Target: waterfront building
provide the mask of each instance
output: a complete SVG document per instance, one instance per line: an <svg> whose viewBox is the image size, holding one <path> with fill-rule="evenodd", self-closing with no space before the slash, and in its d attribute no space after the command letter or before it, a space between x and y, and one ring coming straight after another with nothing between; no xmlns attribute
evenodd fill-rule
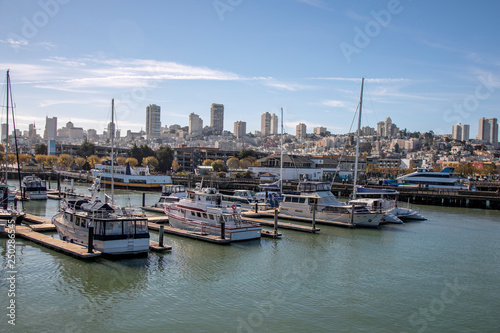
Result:
<svg viewBox="0 0 500 333"><path fill-rule="evenodd" d="M303 123L299 123L296 127L296 138L299 139L304 139L306 136L306 125Z"/></svg>
<svg viewBox="0 0 500 333"><path fill-rule="evenodd" d="M465 124L458 123L458 124L452 126L452 139L462 141L468 141L469 139L469 134L470 126Z"/></svg>
<svg viewBox="0 0 500 333"><path fill-rule="evenodd" d="M191 113L189 116L189 128L188 132L190 135L195 133L200 132L203 130L203 120L197 114Z"/></svg>
<svg viewBox="0 0 500 333"><path fill-rule="evenodd" d="M161 107L154 104L150 104L150 105L146 107L146 134L148 138L156 138L160 136L161 126L161 122L160 118L161 114Z"/></svg>
<svg viewBox="0 0 500 333"><path fill-rule="evenodd" d="M498 143L498 127L497 118L495 118L487 119L483 117L479 119L478 139L494 145Z"/></svg>
<svg viewBox="0 0 500 333"><path fill-rule="evenodd" d="M271 133L271 116L269 112L265 112L261 117L261 132L262 136L269 136Z"/></svg>
<svg viewBox="0 0 500 333"><path fill-rule="evenodd" d="M240 121L236 121L234 124L234 134L237 139L239 139L243 137L246 133L246 122Z"/></svg>
<svg viewBox="0 0 500 333"><path fill-rule="evenodd" d="M57 137L57 117L54 117L50 118L46 116L46 122L44 134L44 139L49 140L55 140Z"/></svg>
<svg viewBox="0 0 500 333"><path fill-rule="evenodd" d="M213 129L215 134L222 134L224 126L224 105L222 104L217 104L213 103L211 106L211 121L210 125Z"/></svg>

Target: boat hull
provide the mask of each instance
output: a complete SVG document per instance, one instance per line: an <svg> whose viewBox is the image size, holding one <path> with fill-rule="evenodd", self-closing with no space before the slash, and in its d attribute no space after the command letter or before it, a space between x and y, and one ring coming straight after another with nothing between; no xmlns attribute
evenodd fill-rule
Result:
<svg viewBox="0 0 500 333"><path fill-rule="evenodd" d="M320 210L315 213L316 222L321 223L325 223L334 225L347 226L375 227L379 227L383 214L379 213L356 213L352 214L352 224L351 221L351 214L335 213L320 211ZM306 219L312 221L313 216L311 209L307 208L308 209L297 207L287 207L282 204L279 209L279 213L280 217L284 217Z"/></svg>

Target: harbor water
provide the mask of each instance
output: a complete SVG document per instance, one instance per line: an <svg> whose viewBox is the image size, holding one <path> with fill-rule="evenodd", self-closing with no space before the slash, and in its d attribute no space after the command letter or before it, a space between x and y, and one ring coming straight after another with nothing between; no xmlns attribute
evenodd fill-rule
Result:
<svg viewBox="0 0 500 333"><path fill-rule="evenodd" d="M500 328L500 211L430 206L417 206L427 221L385 226L379 229L346 228L323 226L317 235L282 229L283 239L265 239L222 246L165 234L165 242L173 247L173 251L161 254L150 253L144 258L111 260L102 258L91 261L79 260L22 239L16 238L15 282L9 279L13 267L8 267L6 239L0 239L1 262L0 293L1 316L0 332L292 332L498 332ZM51 218L59 209L59 200L24 202L25 211L35 215ZM141 206L142 192L115 191L116 201L123 205ZM15 326L9 324L9 303L15 299ZM159 198L159 193L146 193L146 204L153 204ZM77 186L77 191L84 193L87 186ZM151 238L156 241L159 235L151 231ZM10 294L13 285L15 295Z"/></svg>

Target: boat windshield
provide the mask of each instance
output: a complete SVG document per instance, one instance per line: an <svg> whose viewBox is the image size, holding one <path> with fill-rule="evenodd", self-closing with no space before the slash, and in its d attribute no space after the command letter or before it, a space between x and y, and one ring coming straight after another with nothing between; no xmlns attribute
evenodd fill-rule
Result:
<svg viewBox="0 0 500 333"><path fill-rule="evenodd" d="M309 182L299 183L299 191L302 192L308 192L327 191L331 191L331 185L328 183L317 183Z"/></svg>

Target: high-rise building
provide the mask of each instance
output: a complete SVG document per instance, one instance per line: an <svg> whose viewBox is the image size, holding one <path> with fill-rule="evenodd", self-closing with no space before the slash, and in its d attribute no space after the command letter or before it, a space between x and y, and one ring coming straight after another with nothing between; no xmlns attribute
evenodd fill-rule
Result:
<svg viewBox="0 0 500 333"><path fill-rule="evenodd" d="M57 136L57 117L53 117L53 118L46 117L46 122L44 134L44 139L49 140L56 140Z"/></svg>
<svg viewBox="0 0 500 333"><path fill-rule="evenodd" d="M161 107L154 104L150 104L150 105L146 107L146 134L148 138L160 137L161 127L161 122L160 118L161 114Z"/></svg>
<svg viewBox="0 0 500 333"><path fill-rule="evenodd" d="M497 118L486 119L483 117L479 119L478 139L486 142L492 144L497 144L498 142L498 125Z"/></svg>
<svg viewBox="0 0 500 333"><path fill-rule="evenodd" d="M270 133L271 135L275 135L278 134L278 117L277 115L273 113L271 117L270 128Z"/></svg>
<svg viewBox="0 0 500 333"><path fill-rule="evenodd" d="M115 123L111 122L109 122L107 128L107 139L111 140L110 141L115 139Z"/></svg>
<svg viewBox="0 0 500 333"><path fill-rule="evenodd" d="M210 125L213 129L215 134L222 134L224 126L224 105L222 104L217 104L213 103L211 106L211 121Z"/></svg>
<svg viewBox="0 0 500 333"><path fill-rule="evenodd" d="M236 121L234 124L234 134L238 140L239 139L242 138L246 133L246 122L240 121Z"/></svg>
<svg viewBox="0 0 500 333"><path fill-rule="evenodd" d="M190 135L195 133L200 132L203 130L203 120L197 115L193 113L192 112L189 116L189 127L188 134L190 134Z"/></svg>
<svg viewBox="0 0 500 333"><path fill-rule="evenodd" d="M327 129L326 128L326 127L319 126L314 128L313 133L316 135L320 135L325 134Z"/></svg>
<svg viewBox="0 0 500 333"><path fill-rule="evenodd" d="M462 141L468 141L469 139L469 134L470 126L465 124L458 123L458 124L452 126L452 139Z"/></svg>
<svg viewBox="0 0 500 333"><path fill-rule="evenodd" d="M304 139L306 136L306 125L303 123L299 123L296 127L296 138L300 139Z"/></svg>
<svg viewBox="0 0 500 333"><path fill-rule="evenodd" d="M261 115L261 132L262 136L269 136L271 133L271 116L269 112L265 112L265 113Z"/></svg>

